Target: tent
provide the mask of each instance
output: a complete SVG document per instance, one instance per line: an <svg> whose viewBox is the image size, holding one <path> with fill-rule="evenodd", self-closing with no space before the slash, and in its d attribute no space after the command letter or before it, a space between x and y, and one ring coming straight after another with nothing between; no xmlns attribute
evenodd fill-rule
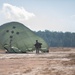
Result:
<svg viewBox="0 0 75 75"><path fill-rule="evenodd" d="M6 49L8 53L9 52L13 53L13 52L17 53L21 53L30 51L34 51L35 50L35 46L34 45L36 41L37 40L42 43L42 46L41 51L48 51L48 46L46 42L40 37L37 35L32 31L24 25L18 22L8 22L10 23L6 23L0 26L0 49Z"/></svg>

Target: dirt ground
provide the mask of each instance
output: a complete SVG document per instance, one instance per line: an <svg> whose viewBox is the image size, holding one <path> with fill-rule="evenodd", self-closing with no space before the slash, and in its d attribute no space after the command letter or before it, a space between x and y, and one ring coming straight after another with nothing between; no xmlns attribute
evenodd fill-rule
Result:
<svg viewBox="0 0 75 75"><path fill-rule="evenodd" d="M57 47L53 48L52 47L49 49L49 53L43 53L37 54L33 53L27 54L10 54L3 52L5 51L0 50L0 75L75 75L75 48L62 48L64 47L56 48Z"/></svg>

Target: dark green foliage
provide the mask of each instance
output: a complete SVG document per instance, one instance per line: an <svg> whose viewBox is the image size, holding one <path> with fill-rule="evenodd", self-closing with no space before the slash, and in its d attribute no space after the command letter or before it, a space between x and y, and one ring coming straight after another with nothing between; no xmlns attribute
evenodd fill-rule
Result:
<svg viewBox="0 0 75 75"><path fill-rule="evenodd" d="M46 31L42 31L34 32L43 38L48 44L50 47L75 47L75 33L68 32L62 33L64 32L52 32L48 30L44 30Z"/></svg>

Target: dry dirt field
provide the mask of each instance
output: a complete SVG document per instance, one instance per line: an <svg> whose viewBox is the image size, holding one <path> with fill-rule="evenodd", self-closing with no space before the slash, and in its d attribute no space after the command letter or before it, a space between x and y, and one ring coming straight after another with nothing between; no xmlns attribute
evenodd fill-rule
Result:
<svg viewBox="0 0 75 75"><path fill-rule="evenodd" d="M49 49L49 53L43 53L37 54L33 53L27 54L9 54L5 53L2 51L0 51L0 75L75 75L75 48L63 48L59 47L61 48L55 48L57 47L53 48L52 47Z"/></svg>

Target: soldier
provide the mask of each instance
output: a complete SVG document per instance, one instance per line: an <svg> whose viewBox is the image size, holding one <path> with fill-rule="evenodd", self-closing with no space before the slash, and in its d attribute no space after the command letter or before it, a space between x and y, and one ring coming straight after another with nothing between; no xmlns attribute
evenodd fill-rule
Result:
<svg viewBox="0 0 75 75"><path fill-rule="evenodd" d="M42 43L39 43L37 39L35 45L36 50L36 54L39 54L39 51L41 47Z"/></svg>

